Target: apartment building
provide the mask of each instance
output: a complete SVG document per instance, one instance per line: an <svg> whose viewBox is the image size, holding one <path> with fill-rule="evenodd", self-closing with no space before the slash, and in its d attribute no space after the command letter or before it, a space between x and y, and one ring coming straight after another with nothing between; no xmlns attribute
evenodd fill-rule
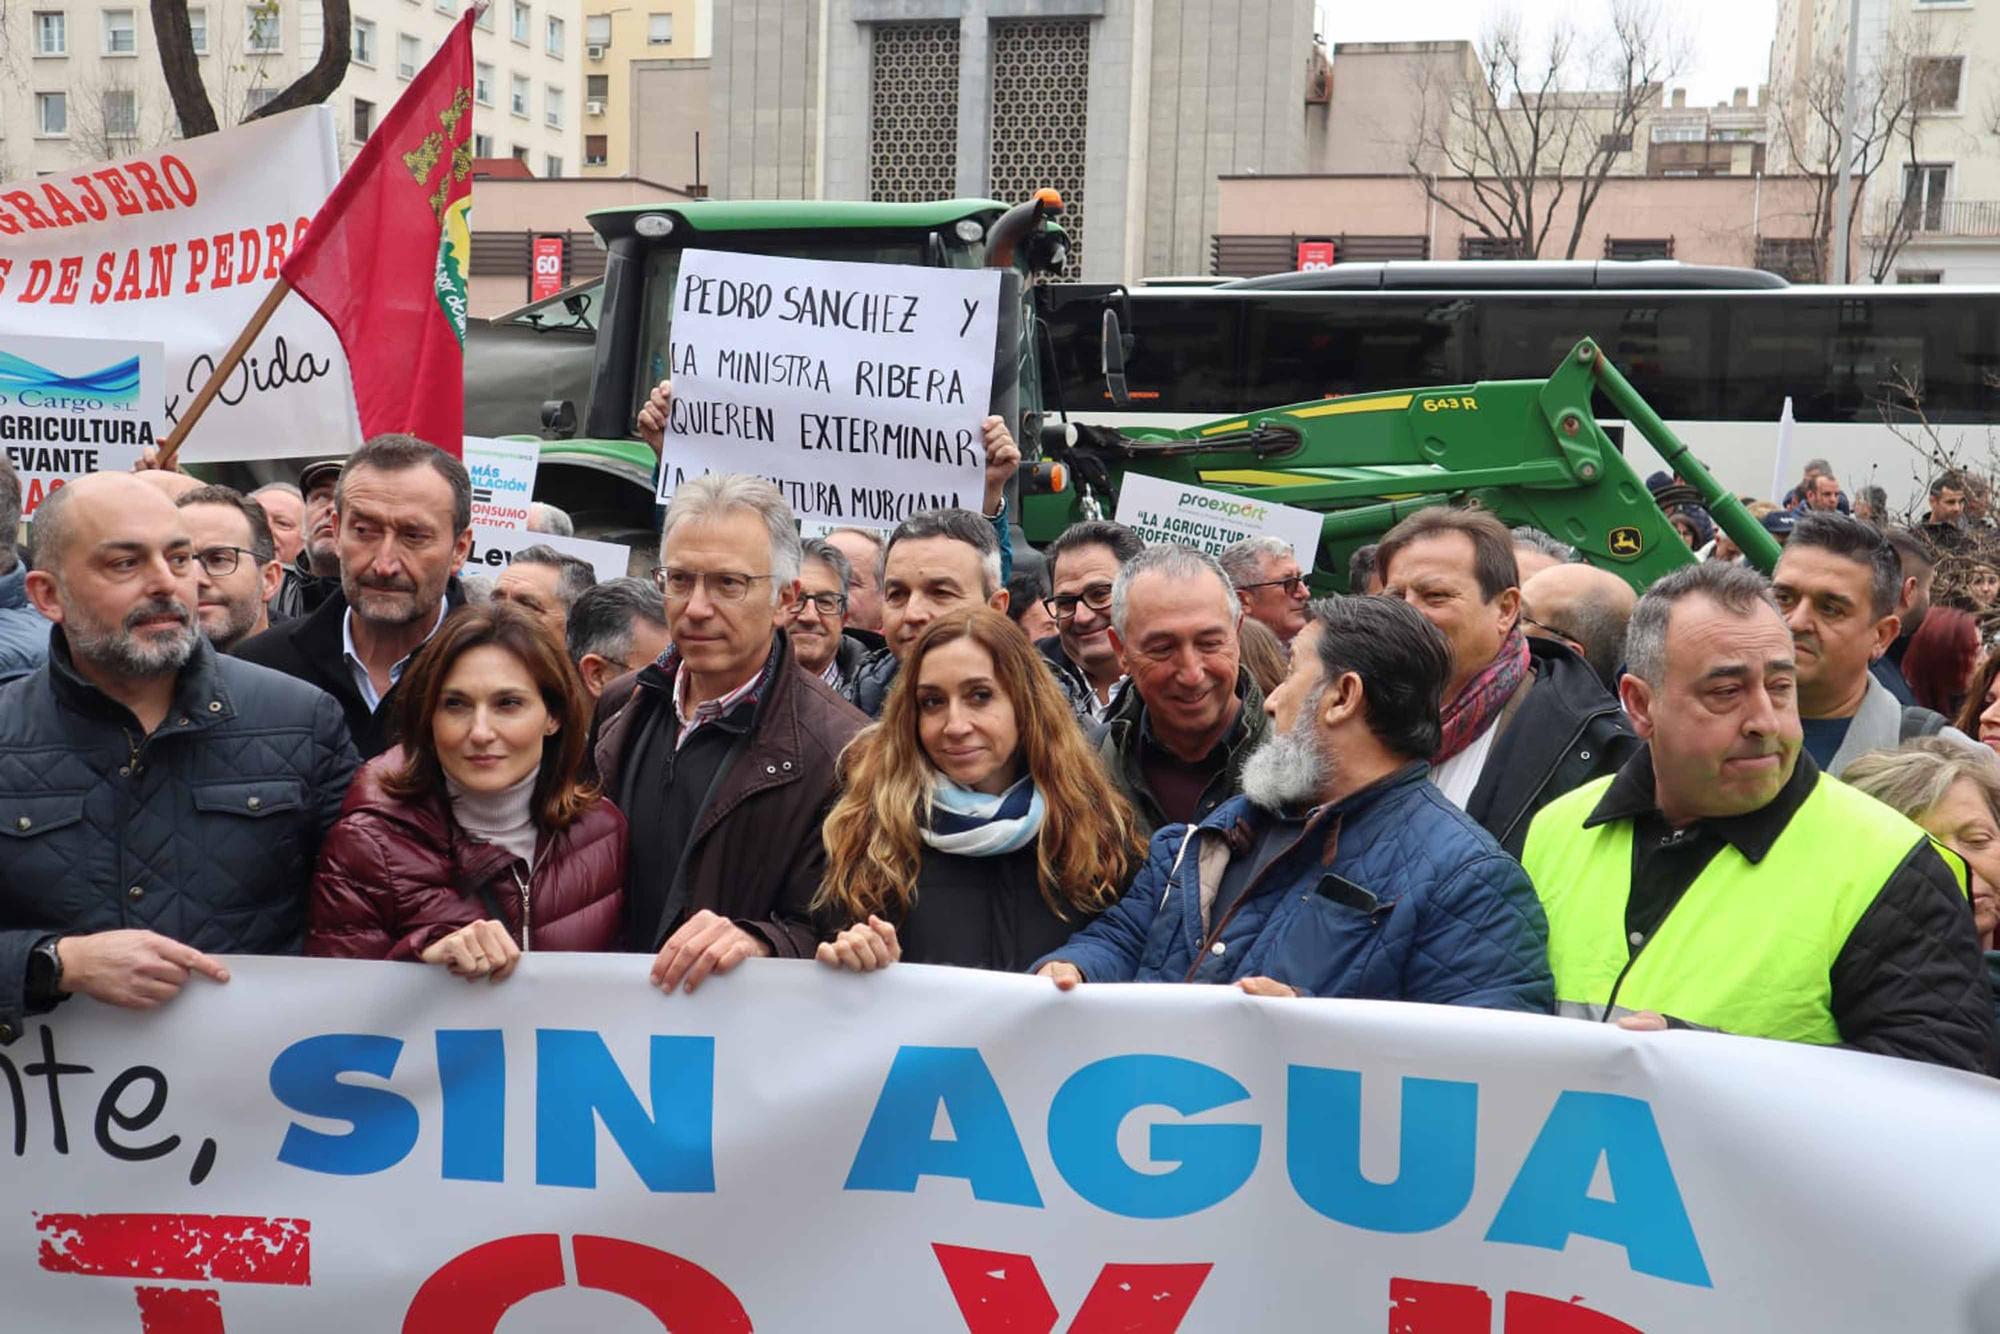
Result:
<svg viewBox="0 0 2000 1334"><path fill-rule="evenodd" d="M706 58L712 38L714 0L644 0L631 4L614 4L607 0L584 0L585 50L581 177L620 177L636 175L632 149L639 117L657 111L635 92L634 63Z"/></svg>
<svg viewBox="0 0 2000 1334"><path fill-rule="evenodd" d="M136 0L0 0L0 179L12 179L144 151L179 138L179 126L160 66L149 6ZM580 166L585 62L581 0L496 0L475 25L475 156L517 158L539 176L571 174ZM321 55L324 27L322 0L207 0L188 9L205 88L222 126L235 124L270 101ZM462 11L462 0L352 0L351 67L330 103L335 108L343 160L350 160L409 82L439 47Z"/></svg>

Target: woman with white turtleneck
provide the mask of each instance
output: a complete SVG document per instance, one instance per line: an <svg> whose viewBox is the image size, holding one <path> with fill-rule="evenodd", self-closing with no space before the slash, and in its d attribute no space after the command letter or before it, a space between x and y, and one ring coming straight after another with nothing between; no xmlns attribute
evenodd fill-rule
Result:
<svg viewBox="0 0 2000 1334"><path fill-rule="evenodd" d="M396 699L399 744L360 772L325 843L313 885L306 953L319 956L409 960L440 964L466 979L502 979L531 950L610 950L622 927L626 837L625 819L595 788L575 781L584 758L591 700L565 654L540 624L508 606L457 611L410 662Z"/></svg>

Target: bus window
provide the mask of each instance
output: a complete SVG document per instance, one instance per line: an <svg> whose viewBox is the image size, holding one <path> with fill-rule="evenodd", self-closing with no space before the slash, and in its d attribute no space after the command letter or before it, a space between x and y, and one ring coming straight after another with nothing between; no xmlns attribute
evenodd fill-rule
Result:
<svg viewBox="0 0 2000 1334"><path fill-rule="evenodd" d="M1458 382L1463 370L1462 332L1470 314L1470 302L1441 300L1302 297L1256 303L1245 310L1243 345L1246 401L1262 405L1276 405L1379 390Z"/></svg>
<svg viewBox="0 0 2000 1334"><path fill-rule="evenodd" d="M1245 398L1239 376L1241 303L1233 299L1185 296L1162 303L1132 301L1133 350L1125 366L1133 410L1226 413L1262 399ZM1082 340L1094 356L1083 383L1088 388L1066 405L1071 411L1109 408L1110 402L1095 356L1102 351L1100 334Z"/></svg>

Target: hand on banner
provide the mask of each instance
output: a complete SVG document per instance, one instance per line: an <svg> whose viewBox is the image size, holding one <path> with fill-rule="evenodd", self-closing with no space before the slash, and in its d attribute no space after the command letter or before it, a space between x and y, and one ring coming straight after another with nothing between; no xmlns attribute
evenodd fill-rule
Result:
<svg viewBox="0 0 2000 1334"><path fill-rule="evenodd" d="M1666 1031L1670 1026L1665 1017L1655 1012L1642 1012L1620 1016L1616 1021L1616 1026L1627 1031Z"/></svg>
<svg viewBox="0 0 2000 1334"><path fill-rule="evenodd" d="M655 960L650 976L652 983L668 994L684 983L686 992L692 993L707 976L726 972L744 959L769 955L770 945L711 910L703 909L688 919L665 943Z"/></svg>
<svg viewBox="0 0 2000 1334"><path fill-rule="evenodd" d="M1076 966L1065 961L1054 960L1037 970L1037 975L1051 978L1059 991L1070 991L1085 979Z"/></svg>
<svg viewBox="0 0 2000 1334"><path fill-rule="evenodd" d="M894 925L871 913L866 922L854 925L841 932L831 941L818 945L816 957L823 964L858 972L876 971L900 960L902 953Z"/></svg>
<svg viewBox="0 0 2000 1334"><path fill-rule="evenodd" d="M637 430L641 440L649 446L658 458L663 452L663 442L672 393L671 379L662 379L650 392L646 403L640 410L637 420Z"/></svg>
<svg viewBox="0 0 2000 1334"><path fill-rule="evenodd" d="M1269 997L1294 998L1300 995L1294 988L1270 978L1261 976L1255 976L1237 980L1235 985L1240 990L1251 995Z"/></svg>
<svg viewBox="0 0 2000 1334"><path fill-rule="evenodd" d="M985 453L983 516L991 518L998 516L1007 483L1021 465L1021 453L1003 419L995 414L984 418L982 428Z"/></svg>
<svg viewBox="0 0 2000 1334"><path fill-rule="evenodd" d="M61 989L67 993L87 995L103 1003L134 1009L151 1009L173 998L192 973L199 973L221 984L229 980L229 972L218 960L168 937L143 929L124 929L61 938L56 945L61 964Z"/></svg>
<svg viewBox="0 0 2000 1334"><path fill-rule="evenodd" d="M430 964L442 964L454 974L474 982L483 976L497 983L510 975L522 954L503 924L493 919L482 919L458 930L432 944L421 953L420 961Z"/></svg>

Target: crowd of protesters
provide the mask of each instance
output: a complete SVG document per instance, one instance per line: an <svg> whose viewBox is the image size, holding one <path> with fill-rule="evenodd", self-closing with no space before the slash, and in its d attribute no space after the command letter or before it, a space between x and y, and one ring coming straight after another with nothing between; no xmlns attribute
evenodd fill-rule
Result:
<svg viewBox="0 0 2000 1334"><path fill-rule="evenodd" d="M1922 522L1896 529L1873 487L1851 500L1821 463L1760 520L1785 546L1770 579L1751 570L1674 478L1654 478L1654 497L1700 559L1639 592L1549 536L1468 508L1421 508L1351 560L1348 593L1316 600L1289 545L1256 537L1213 557L1097 519L1078 523L1017 572L1005 495L1021 455L999 417L986 419L984 504L808 538L772 484L737 474L688 480L665 506L655 577L606 580L551 546L526 547L491 581L460 578L471 544L471 482L457 457L409 436L384 436L249 495L162 469L81 478L43 499L22 552L19 481L0 457L0 1044L72 993L131 1008L165 1003L196 975L226 983L221 953L288 953L429 963L468 979L505 979L532 950L633 952L662 992L691 991L756 956L868 973L903 961L1041 974L1063 991L1112 980L1227 985L1258 996L1363 998L1510 1009L1648 1029L1688 1027L1861 1050L2000 1073L1993 981L2000 958L2000 655L1988 647L1984 489L1962 473L1941 474ZM641 438L658 438L672 391L661 384L638 419ZM537 506L535 530L566 535L567 516Z"/></svg>

